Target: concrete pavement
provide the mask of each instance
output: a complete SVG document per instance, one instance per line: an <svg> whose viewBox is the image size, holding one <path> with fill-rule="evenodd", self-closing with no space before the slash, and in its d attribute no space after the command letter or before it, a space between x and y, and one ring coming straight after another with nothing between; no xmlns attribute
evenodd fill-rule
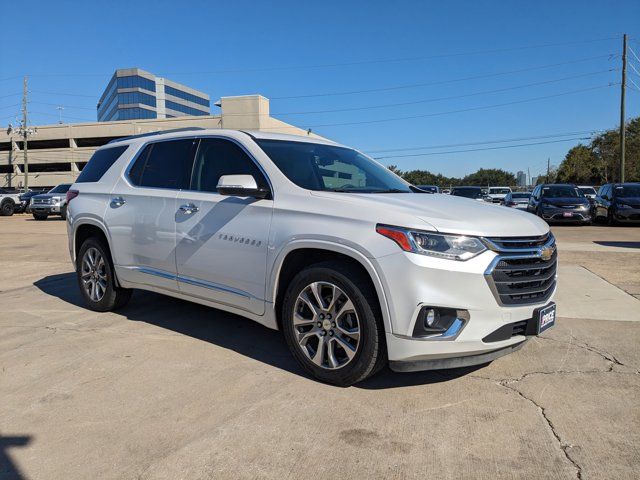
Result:
<svg viewBox="0 0 640 480"><path fill-rule="evenodd" d="M637 478L640 467L640 323L629 320L637 299L615 286L620 280L638 281L632 273L621 280L614 271L590 273L592 230L555 229L560 246L559 324L514 354L481 368L397 375L387 370L360 385L345 389L323 385L305 377L290 356L280 335L240 317L151 293L136 292L130 304L119 313L96 314L83 309L67 257L63 221L34 222L21 215L0 220L0 478L72 479L79 478L199 479L218 478L501 478ZM579 281L592 306L584 311L575 306L569 277ZM567 254L561 249L563 237L583 239L585 246ZM604 311L597 310L603 292L616 297ZM640 229L624 229L625 241L640 241ZM627 255L626 263L635 261L637 252L604 252L599 255ZM595 227L597 236L606 237L608 229ZM616 299L630 309L621 314Z"/></svg>

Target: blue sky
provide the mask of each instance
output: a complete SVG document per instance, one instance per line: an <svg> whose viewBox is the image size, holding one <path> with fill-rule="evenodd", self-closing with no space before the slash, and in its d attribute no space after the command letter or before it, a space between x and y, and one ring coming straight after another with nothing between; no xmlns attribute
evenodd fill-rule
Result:
<svg viewBox="0 0 640 480"><path fill-rule="evenodd" d="M0 35L0 123L5 126L18 113L23 74L30 74L31 116L35 124L57 123L56 105L64 105L63 118L68 122L95 120L95 104L114 69L136 66L204 91L216 99L222 96L259 93L271 98L272 115L377 156L414 155L380 160L404 169L424 169L458 177L482 167L498 167L513 171L530 169L533 176L545 170L547 157L557 165L576 140L501 149L453 153L446 152L519 144L548 142L587 136L584 132L560 137L552 135L615 127L619 120L619 85L620 69L621 35L624 31L632 37L630 45L640 57L640 1L620 1L442 2L428 1L218 2L202 1L52 2L31 0L26 11L19 1L3 5L3 25ZM412 151L378 152L388 150L523 138L516 142L449 147ZM640 91L627 91L627 117L640 115ZM640 86L640 76L630 69L629 77ZM639 72L640 61L631 58ZM336 93L375 90L342 95Z"/></svg>

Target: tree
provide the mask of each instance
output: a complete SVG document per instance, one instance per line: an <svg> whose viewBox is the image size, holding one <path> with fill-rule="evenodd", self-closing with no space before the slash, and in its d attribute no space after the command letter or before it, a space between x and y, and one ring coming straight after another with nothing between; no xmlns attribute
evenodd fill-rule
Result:
<svg viewBox="0 0 640 480"><path fill-rule="evenodd" d="M501 169L480 169L476 172L468 175L462 179L462 183L470 185L485 186L505 186L516 185L516 179L513 173L505 171Z"/></svg>
<svg viewBox="0 0 640 480"><path fill-rule="evenodd" d="M556 181L562 183L591 184L596 184L601 183L605 173L604 162L594 154L592 148L580 144L569 150L558 170Z"/></svg>

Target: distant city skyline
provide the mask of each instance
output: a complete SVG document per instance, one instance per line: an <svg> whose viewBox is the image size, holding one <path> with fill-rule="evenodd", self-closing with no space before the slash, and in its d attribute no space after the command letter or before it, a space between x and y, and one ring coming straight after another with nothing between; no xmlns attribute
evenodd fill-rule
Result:
<svg viewBox="0 0 640 480"><path fill-rule="evenodd" d="M640 50L640 1L623 0L614 4L592 1L538 2L531 4L496 2L433 3L416 1L401 3L328 1L314 6L290 1L242 4L182 3L193 14L184 28L176 24L172 3L159 1L161 8L150 10L145 2L112 1L108 8L96 3L61 4L35 0L29 4L32 15L23 16L21 6L13 1L2 10L6 18L21 18L21 22L5 22L1 34L5 51L20 37L22 55L8 54L0 66L0 124L5 126L19 117L23 75L29 74L30 122L36 125L63 122L95 121L97 100L117 67L137 66L216 97L259 93L271 99L272 116L361 150L403 170L422 169L458 178L482 168L500 168L513 172L530 170L531 177L546 173L547 157L557 166L572 146L587 142L593 131L616 127L619 121L621 33L627 32L636 55ZM640 90L627 89L627 118L640 115ZM640 86L640 77L629 67L628 76Z"/></svg>

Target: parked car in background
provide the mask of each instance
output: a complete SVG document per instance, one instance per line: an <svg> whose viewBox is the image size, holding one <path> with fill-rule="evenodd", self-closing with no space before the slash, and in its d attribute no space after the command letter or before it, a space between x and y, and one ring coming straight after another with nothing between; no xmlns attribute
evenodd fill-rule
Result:
<svg viewBox="0 0 640 480"><path fill-rule="evenodd" d="M516 208L522 210L527 210L528 204L532 193L524 192L511 192L506 195L504 199L501 203L508 207Z"/></svg>
<svg viewBox="0 0 640 480"><path fill-rule="evenodd" d="M20 194L19 198L20 200L20 207L16 206L16 213L30 213L30 201L33 196L41 194L46 193L46 190L30 190Z"/></svg>
<svg viewBox="0 0 640 480"><path fill-rule="evenodd" d="M4 188L0 190L0 216L12 216L16 211L20 209L20 195L18 190Z"/></svg>
<svg viewBox="0 0 640 480"><path fill-rule="evenodd" d="M106 312L123 306L137 287L229 311L281 331L292 354L306 372L323 381L347 387L372 375L387 363L396 371L452 368L486 363L513 351L554 324L557 257L555 240L546 223L525 213L449 196L424 194L378 163L355 150L323 139L271 133L212 129L149 134L115 141L97 150L67 194L69 250L76 272L78 287L87 308Z"/></svg>
<svg viewBox="0 0 640 480"><path fill-rule="evenodd" d="M587 198L591 201L595 200L597 193L595 188L591 186L577 186L580 190L585 196Z"/></svg>
<svg viewBox="0 0 640 480"><path fill-rule="evenodd" d="M487 195L491 198L492 203L501 203L504 199L506 195L512 192L511 187L489 187L487 191Z"/></svg>
<svg viewBox="0 0 640 480"><path fill-rule="evenodd" d="M61 184L48 191L47 193L34 195L31 198L29 208L35 220L44 220L51 215L59 215L62 219L66 219L66 207L67 203L66 198L66 194L72 184Z"/></svg>
<svg viewBox="0 0 640 480"><path fill-rule="evenodd" d="M438 186L432 185L417 185L416 187L420 189L429 193L440 193L440 190Z"/></svg>
<svg viewBox="0 0 640 480"><path fill-rule="evenodd" d="M537 215L548 222L590 224L592 219L591 212L591 204L577 186L569 184L543 184L535 187L530 197L527 209L528 211Z"/></svg>
<svg viewBox="0 0 640 480"><path fill-rule="evenodd" d="M636 223L640 224L640 183L606 184L601 186L594 201L593 212L595 221L604 220L610 224L620 223Z"/></svg>
<svg viewBox="0 0 640 480"><path fill-rule="evenodd" d="M451 192L451 190L449 189L442 189L441 192L443 194L450 194Z"/></svg>
<svg viewBox="0 0 640 480"><path fill-rule="evenodd" d="M461 186L459 187L454 187L451 191L451 195L463 197L480 201L492 201L488 196L484 194L481 187L469 186Z"/></svg>

